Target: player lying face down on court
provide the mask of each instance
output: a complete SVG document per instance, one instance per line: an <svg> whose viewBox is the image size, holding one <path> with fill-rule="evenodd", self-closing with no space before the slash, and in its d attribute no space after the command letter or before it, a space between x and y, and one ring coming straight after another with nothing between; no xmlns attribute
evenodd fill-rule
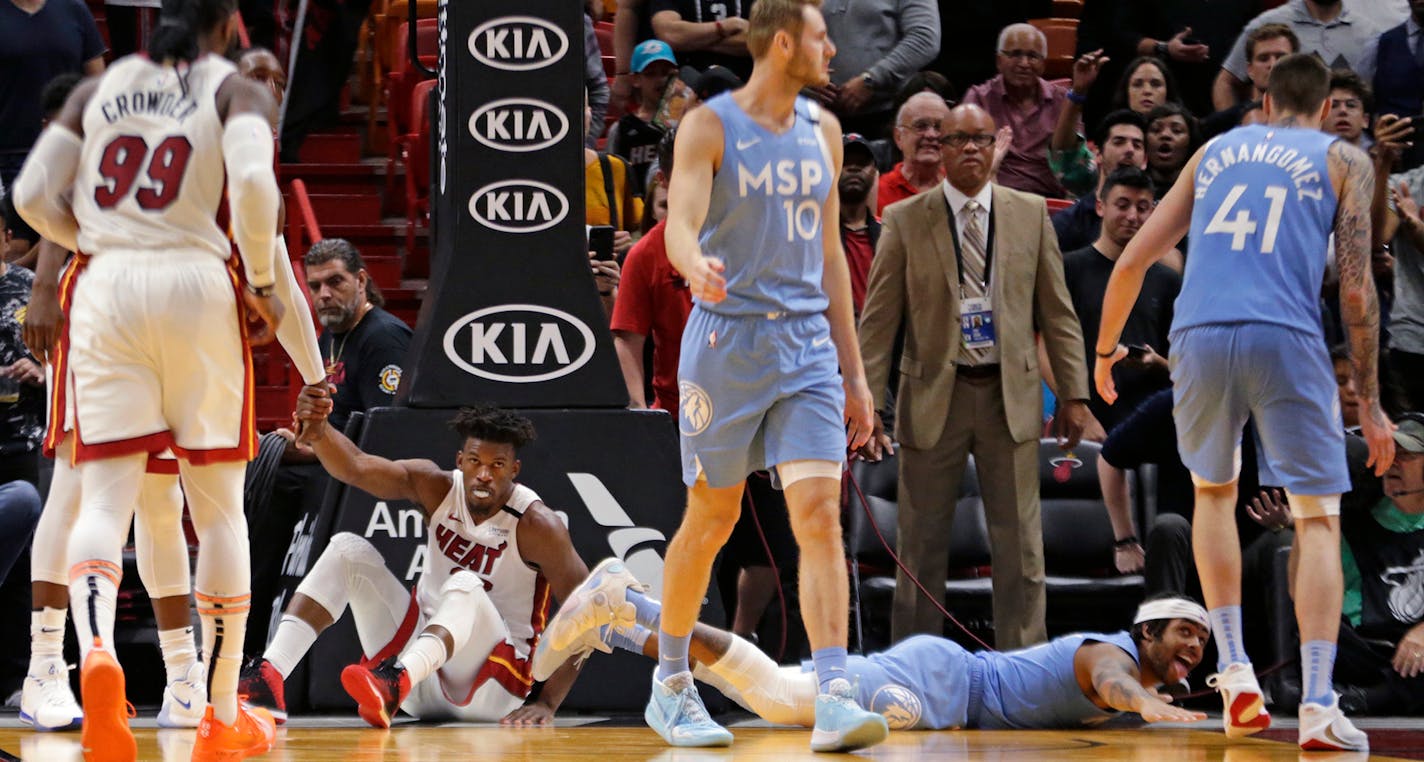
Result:
<svg viewBox="0 0 1424 762"><path fill-rule="evenodd" d="M361 716L376 727L389 727L398 707L418 718L532 724L548 723L571 685L578 668L572 664L550 676L537 700L525 703L533 683L528 662L548 615L551 594L565 601L588 572L560 519L530 489L518 483L518 449L536 438L528 419L491 407L464 408L451 423L463 440L452 471L429 460L390 460L365 453L326 422L331 398L303 392L296 413L312 439L314 453L332 477L381 499L406 501L422 508L427 516L429 564L412 596L368 540L350 533L337 533L301 583L264 655L244 669L243 693L284 720L283 681L322 631L350 608L365 658L342 671L342 685L358 702Z"/></svg>
<svg viewBox="0 0 1424 762"><path fill-rule="evenodd" d="M862 705L883 715L892 729L1067 729L1100 723L1120 712L1137 713L1145 722L1191 722L1206 718L1202 713L1175 707L1159 687L1179 684L1199 662L1210 631L1206 609L1190 598L1165 594L1142 603L1129 631L1069 634L1020 650L969 652L947 638L923 635L906 638L884 652L849 657L847 669ZM568 660L583 661L594 649L607 653L616 647L658 659L658 639L648 636L657 629L662 607L617 559L604 560L550 622L532 660L536 679L563 669ZM779 666L751 643L728 632L698 622L690 645L694 676L769 722L810 727L814 722L817 685L810 661L798 666Z"/></svg>

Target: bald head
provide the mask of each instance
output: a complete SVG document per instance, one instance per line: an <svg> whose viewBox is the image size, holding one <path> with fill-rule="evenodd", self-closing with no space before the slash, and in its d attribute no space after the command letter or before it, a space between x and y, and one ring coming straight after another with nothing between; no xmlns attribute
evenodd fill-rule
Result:
<svg viewBox="0 0 1424 762"><path fill-rule="evenodd" d="M936 93L922 92L913 95L906 100L897 113L894 141L907 163L920 164L937 174L940 161L940 138L942 134L944 120L948 117L949 109L942 97Z"/></svg>
<svg viewBox="0 0 1424 762"><path fill-rule="evenodd" d="M240 75L266 85L278 103L282 101L286 87L286 75L279 61L273 53L263 48L253 48L243 53L238 62L238 71Z"/></svg>
<svg viewBox="0 0 1424 762"><path fill-rule="evenodd" d="M954 187L967 195L974 195L987 183L994 155L995 124L991 116L981 107L971 104L963 104L951 109L945 123L944 134L942 138L942 155L947 179Z"/></svg>
<svg viewBox="0 0 1424 762"><path fill-rule="evenodd" d="M999 36L996 58L997 68L1007 88L1018 91L1028 91L1038 86L1038 80L1043 74L1047 49L1046 37L1038 28L1026 23L1017 23L1004 27Z"/></svg>

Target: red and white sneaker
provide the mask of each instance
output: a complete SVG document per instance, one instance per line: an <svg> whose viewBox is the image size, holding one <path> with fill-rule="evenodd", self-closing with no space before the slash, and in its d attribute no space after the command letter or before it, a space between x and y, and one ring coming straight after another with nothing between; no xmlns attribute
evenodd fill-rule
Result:
<svg viewBox="0 0 1424 762"><path fill-rule="evenodd" d="M266 709L278 725L285 724L287 717L284 696L284 682L282 676L268 660L260 659L251 659L242 667L239 680L238 693L248 705Z"/></svg>
<svg viewBox="0 0 1424 762"><path fill-rule="evenodd" d="M1308 751L1369 751L1368 735L1354 726L1339 708L1338 694L1333 694L1331 704L1327 706L1313 703L1302 702L1299 707L1299 744L1302 749Z"/></svg>
<svg viewBox="0 0 1424 762"><path fill-rule="evenodd" d="M1232 738L1245 737L1266 729L1270 726L1270 716L1265 707L1263 694L1250 663L1232 663L1224 670L1207 678L1207 684L1221 693L1224 703L1223 721L1226 736Z"/></svg>
<svg viewBox="0 0 1424 762"><path fill-rule="evenodd" d="M374 727L389 728L393 718L403 700L409 695L411 684L406 669L397 666L395 657L390 657L373 668L364 664L354 664L345 668L341 675L342 684L347 693L357 701L360 716Z"/></svg>

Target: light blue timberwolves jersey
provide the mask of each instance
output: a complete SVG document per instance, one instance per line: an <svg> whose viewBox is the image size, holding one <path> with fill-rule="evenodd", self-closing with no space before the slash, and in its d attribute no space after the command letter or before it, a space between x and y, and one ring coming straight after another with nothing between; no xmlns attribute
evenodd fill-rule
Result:
<svg viewBox="0 0 1424 762"><path fill-rule="evenodd" d="M1076 679L1074 665L1075 654L1085 641L1109 643L1123 649L1136 662L1140 660L1136 646L1128 632L1111 633L1078 633L1062 636L1036 646L1009 652L979 652L974 655L985 664L982 697L978 706L969 706L969 726L985 729L1067 728L1107 720L1118 713L1098 707L1084 694Z"/></svg>
<svg viewBox="0 0 1424 762"><path fill-rule="evenodd" d="M797 98L795 126L779 136L756 124L735 102L730 92L710 99L705 105L719 116L724 132L723 160L713 182L708 214L699 237L702 254L719 258L726 264L727 296L721 303L698 305L711 312L729 316L773 313L808 314L823 312L829 304L823 288L822 210L836 180L819 123L820 108L806 98Z"/></svg>
<svg viewBox="0 0 1424 762"><path fill-rule="evenodd" d="M1173 330L1208 324L1269 323L1317 335L1321 333L1318 301L1337 204L1327 165L1327 151L1335 137L1316 130L1255 125L1233 129L1208 144L1194 175L1195 197L1183 285L1175 307Z"/></svg>

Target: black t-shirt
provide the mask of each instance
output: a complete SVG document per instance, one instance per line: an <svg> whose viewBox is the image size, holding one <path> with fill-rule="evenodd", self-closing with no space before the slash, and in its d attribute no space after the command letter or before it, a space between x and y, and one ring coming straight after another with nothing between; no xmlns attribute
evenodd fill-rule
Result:
<svg viewBox="0 0 1424 762"><path fill-rule="evenodd" d="M722 21L735 16L749 19L754 0L651 0L648 15L649 19L661 11L674 11L685 21L695 23ZM687 52L678 51L676 55L679 64L692 66L700 71L714 64L723 66L733 71L745 82L750 76L753 60L748 56L736 56L705 51Z"/></svg>
<svg viewBox="0 0 1424 762"><path fill-rule="evenodd" d="M0 3L0 153L25 155L39 135L43 115L40 94L47 83L58 74L82 71L84 63L101 55L106 49L93 16L82 0L49 0L34 14L27 13L8 0Z"/></svg>
<svg viewBox="0 0 1424 762"><path fill-rule="evenodd" d="M1097 240L1101 231L1101 220L1096 211L1096 194L1090 193L1081 197L1072 205L1053 214L1051 219L1058 241L1060 252L1067 252L1090 246Z"/></svg>
<svg viewBox="0 0 1424 762"><path fill-rule="evenodd" d="M329 423L338 429L344 429L351 413L392 404L397 390L412 332L404 322L380 308L374 307L346 334L323 333L319 338L319 345L328 370L328 380L337 386Z"/></svg>
<svg viewBox="0 0 1424 762"><path fill-rule="evenodd" d="M45 420L45 396L43 388L0 378L0 458L36 451L43 436ZM22 327L31 292L34 275L31 271L11 264L0 278L0 368L8 367L22 358L34 359L22 341Z"/></svg>
<svg viewBox="0 0 1424 762"><path fill-rule="evenodd" d="M629 165L632 188L635 195L643 196L646 192L648 170L657 161L657 148L665 132L656 126L639 118L635 113L624 114L610 132L608 147L610 151L624 159Z"/></svg>
<svg viewBox="0 0 1424 762"><path fill-rule="evenodd" d="M1115 263L1091 246L1064 254L1064 277L1076 312L1081 323L1089 365L1089 407L1100 423L1109 430L1153 392L1170 385L1170 379L1163 373L1125 367L1121 363L1114 368L1114 377L1120 398L1113 406L1107 405L1097 393L1093 376L1093 368L1104 295ZM1120 339L1122 344L1150 345L1157 354L1167 357L1170 349L1168 335L1172 321L1174 301L1180 291L1181 279L1174 271L1160 264L1155 264L1146 272L1141 293L1131 311Z"/></svg>

